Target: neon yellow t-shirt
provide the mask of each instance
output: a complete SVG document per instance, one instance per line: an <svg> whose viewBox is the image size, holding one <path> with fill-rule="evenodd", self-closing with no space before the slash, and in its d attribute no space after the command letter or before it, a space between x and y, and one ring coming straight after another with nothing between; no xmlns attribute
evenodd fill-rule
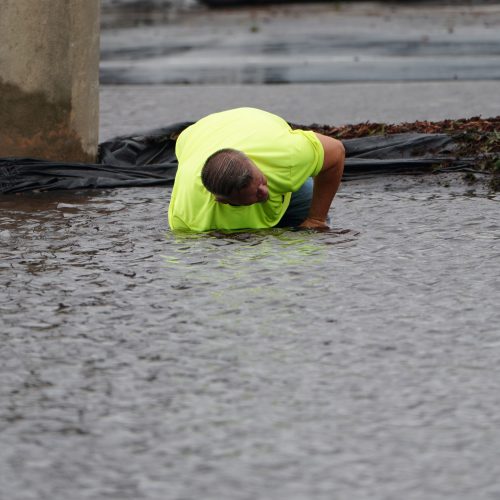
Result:
<svg viewBox="0 0 500 500"><path fill-rule="evenodd" d="M209 115L184 130L176 142L176 154L179 163L170 202L168 214L170 227L175 230L189 230L199 232L216 229L228 230L269 228L277 224L288 207L292 192L297 191L309 177L317 175L322 168L324 157L324 150L317 136L312 131L292 130L286 121L275 115L255 108L238 108ZM249 157L268 179L269 198L266 202L245 206L233 206L217 202L214 196L201 183L201 170L206 160L210 155L223 148L231 148L241 151Z"/></svg>

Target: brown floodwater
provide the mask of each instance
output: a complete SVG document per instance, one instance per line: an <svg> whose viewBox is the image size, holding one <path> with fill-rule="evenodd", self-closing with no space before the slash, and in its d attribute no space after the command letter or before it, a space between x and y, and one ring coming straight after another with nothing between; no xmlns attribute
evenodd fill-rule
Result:
<svg viewBox="0 0 500 500"><path fill-rule="evenodd" d="M138 188L96 191L34 193L0 197L0 497L11 500L46 499L218 499L471 499L498 499L500 494L499 379L500 375L499 240L499 198L467 185L458 176L374 177L344 183L331 211L333 229L323 234L280 229L232 234L176 235L167 225L169 188Z"/></svg>

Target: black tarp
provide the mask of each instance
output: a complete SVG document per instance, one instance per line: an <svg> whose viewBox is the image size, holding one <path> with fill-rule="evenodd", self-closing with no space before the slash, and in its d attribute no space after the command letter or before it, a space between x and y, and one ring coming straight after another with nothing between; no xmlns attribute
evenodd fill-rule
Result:
<svg viewBox="0 0 500 500"><path fill-rule="evenodd" d="M193 122L184 122L152 130L114 138L99 145L99 156L97 164L58 162L28 158L0 158L0 193L14 193L39 190L134 187L173 184L178 163L175 154L175 143L177 136ZM445 134L404 133L391 135L362 137L357 139L342 140L346 149L345 180L359 175L386 173L419 173L428 171L472 169L476 159L457 157L458 144L452 136Z"/></svg>

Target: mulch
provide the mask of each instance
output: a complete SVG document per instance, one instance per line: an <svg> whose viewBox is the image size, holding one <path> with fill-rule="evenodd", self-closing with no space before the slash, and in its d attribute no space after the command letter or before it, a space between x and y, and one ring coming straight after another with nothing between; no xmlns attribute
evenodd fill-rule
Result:
<svg viewBox="0 0 500 500"><path fill-rule="evenodd" d="M338 126L315 124L305 126L299 125L295 127L312 130L341 140L357 138L375 135L388 135L406 133L418 133L447 134L452 136L459 145L456 155L462 157L477 158L476 168L491 175L490 188L495 191L500 191L500 116L485 118L479 116L465 119L434 121L427 120L394 124L367 122Z"/></svg>
<svg viewBox="0 0 500 500"><path fill-rule="evenodd" d="M500 135L500 116L485 119L480 117L476 117L465 119L434 121L425 121L405 122L398 124L392 124L372 122L368 122L339 126L321 125L315 123L305 127L323 134L341 139L339 140L363 137L371 135L409 133L413 132L418 133L441 133L456 134L461 132L488 133L496 133Z"/></svg>

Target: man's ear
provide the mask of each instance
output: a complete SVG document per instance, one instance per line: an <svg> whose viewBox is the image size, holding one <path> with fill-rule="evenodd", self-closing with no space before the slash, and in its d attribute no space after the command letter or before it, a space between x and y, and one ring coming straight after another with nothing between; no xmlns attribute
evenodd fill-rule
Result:
<svg viewBox="0 0 500 500"><path fill-rule="evenodd" d="M230 202L227 199L222 196L216 195L215 196L215 200L219 203L227 204Z"/></svg>

